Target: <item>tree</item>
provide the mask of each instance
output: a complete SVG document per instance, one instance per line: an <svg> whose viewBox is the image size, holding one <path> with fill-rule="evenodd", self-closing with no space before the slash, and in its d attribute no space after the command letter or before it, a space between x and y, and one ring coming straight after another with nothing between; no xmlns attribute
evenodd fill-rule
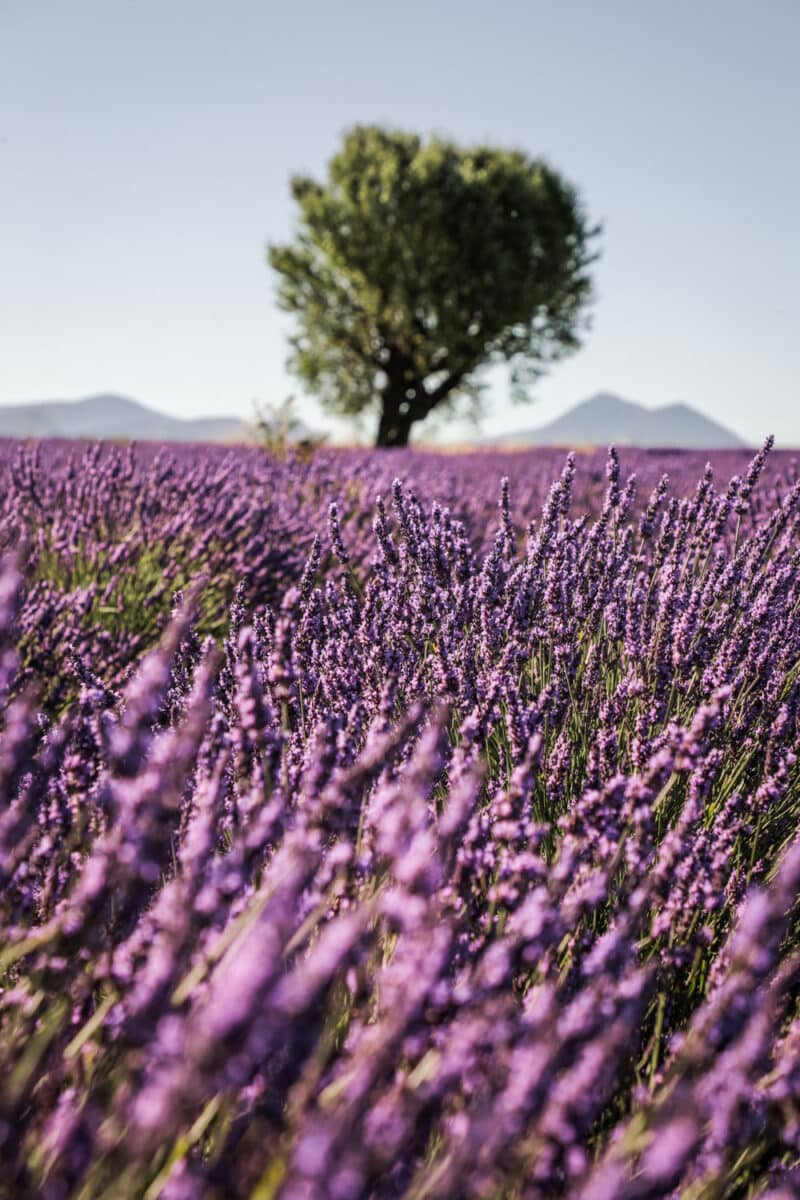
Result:
<svg viewBox="0 0 800 1200"><path fill-rule="evenodd" d="M576 190L548 165L519 151L480 146L465 149L435 137L423 142L419 136L372 126L356 126L345 134L342 147L330 160L325 185L303 175L291 178L291 191L300 211L295 241L268 247L268 261L279 274L278 303L298 318L287 366L329 409L351 416L375 408L379 416L377 446L406 446L412 425L461 394L478 406L483 390L479 370L493 362L509 362L514 399L529 399L529 385L554 361L577 349L592 285L587 269L597 256L589 248L599 229L589 227Z"/></svg>

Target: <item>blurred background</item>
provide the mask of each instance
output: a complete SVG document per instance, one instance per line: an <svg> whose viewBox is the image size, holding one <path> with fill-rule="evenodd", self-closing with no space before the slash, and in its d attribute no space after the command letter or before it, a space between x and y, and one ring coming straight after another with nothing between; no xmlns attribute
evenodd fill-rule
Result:
<svg viewBox="0 0 800 1200"><path fill-rule="evenodd" d="M795 1L679 0L657 7L632 0L484 3L461 0L282 5L255 0L69 0L0 0L0 405L14 405L114 392L177 418L252 418L254 405L278 405L292 392L301 422L338 440L370 440L373 428L330 418L284 371L290 319L275 307L276 279L265 263L266 244L290 238L294 216L287 180L298 171L321 178L345 128L356 122L382 123L470 143L485 141L544 156L579 188L591 218L604 224L591 331L582 350L554 368L535 388L536 405L511 407L506 370L493 370L482 434L494 438L550 422L599 391L652 407L685 403L749 443L773 430L780 445L800 444L796 351L800 241L797 228L800 7ZM468 423L433 419L419 437L452 441L475 439Z"/></svg>

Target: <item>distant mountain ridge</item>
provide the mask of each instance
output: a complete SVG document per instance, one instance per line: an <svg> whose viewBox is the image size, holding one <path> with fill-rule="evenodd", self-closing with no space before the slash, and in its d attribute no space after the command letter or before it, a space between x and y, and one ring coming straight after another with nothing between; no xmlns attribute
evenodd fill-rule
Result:
<svg viewBox="0 0 800 1200"><path fill-rule="evenodd" d="M178 418L157 411L127 397L111 393L104 393L77 400L48 401L21 405L0 406L0 436L25 437L49 437L190 442L231 442L245 439L248 425L239 419L226 417Z"/></svg>
<svg viewBox="0 0 800 1200"><path fill-rule="evenodd" d="M725 427L682 403L649 409L609 393L598 393L549 423L537 428L485 437L482 444L517 446L562 446L570 448L614 444L659 448L714 449L746 447L747 443ZM250 428L242 419L231 417L180 418L168 415L120 394L104 393L77 400L60 400L18 405L0 405L0 437L54 437L145 441L204 442L232 442L249 440Z"/></svg>
<svg viewBox="0 0 800 1200"><path fill-rule="evenodd" d="M685 404L679 403L649 409L610 393L598 393L574 407L560 417L540 427L486 439L493 444L567 447L606 446L611 443L656 448L717 449L746 447L747 443L725 427Z"/></svg>

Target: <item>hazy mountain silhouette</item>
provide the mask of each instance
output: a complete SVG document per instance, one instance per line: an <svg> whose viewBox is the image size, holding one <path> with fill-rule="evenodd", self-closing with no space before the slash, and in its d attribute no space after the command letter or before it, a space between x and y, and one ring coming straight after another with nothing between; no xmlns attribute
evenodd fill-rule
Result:
<svg viewBox="0 0 800 1200"><path fill-rule="evenodd" d="M552 445L570 447L620 445L701 449L744 447L748 444L731 431L685 404L680 403L649 409L609 393L598 393L544 426L489 438L490 442L517 445Z"/></svg>
<svg viewBox="0 0 800 1200"><path fill-rule="evenodd" d="M173 417L143 405L127 397L114 394L102 394L75 401L49 401L22 405L0 406L0 436L82 438L171 441L227 441L244 440L247 431L245 423L236 418L216 417L185 419Z"/></svg>

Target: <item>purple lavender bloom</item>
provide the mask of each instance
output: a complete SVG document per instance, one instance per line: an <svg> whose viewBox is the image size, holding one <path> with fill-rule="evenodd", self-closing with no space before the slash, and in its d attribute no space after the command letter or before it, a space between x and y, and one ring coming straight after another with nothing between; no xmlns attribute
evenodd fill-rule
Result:
<svg viewBox="0 0 800 1200"><path fill-rule="evenodd" d="M795 1194L800 1135L800 1033L796 1009L800 700L800 469L768 439L759 455L626 450L452 455L327 449L278 461L253 448L0 443L0 551L0 1159L9 1196L131 1195L325 1197L631 1197Z"/></svg>

